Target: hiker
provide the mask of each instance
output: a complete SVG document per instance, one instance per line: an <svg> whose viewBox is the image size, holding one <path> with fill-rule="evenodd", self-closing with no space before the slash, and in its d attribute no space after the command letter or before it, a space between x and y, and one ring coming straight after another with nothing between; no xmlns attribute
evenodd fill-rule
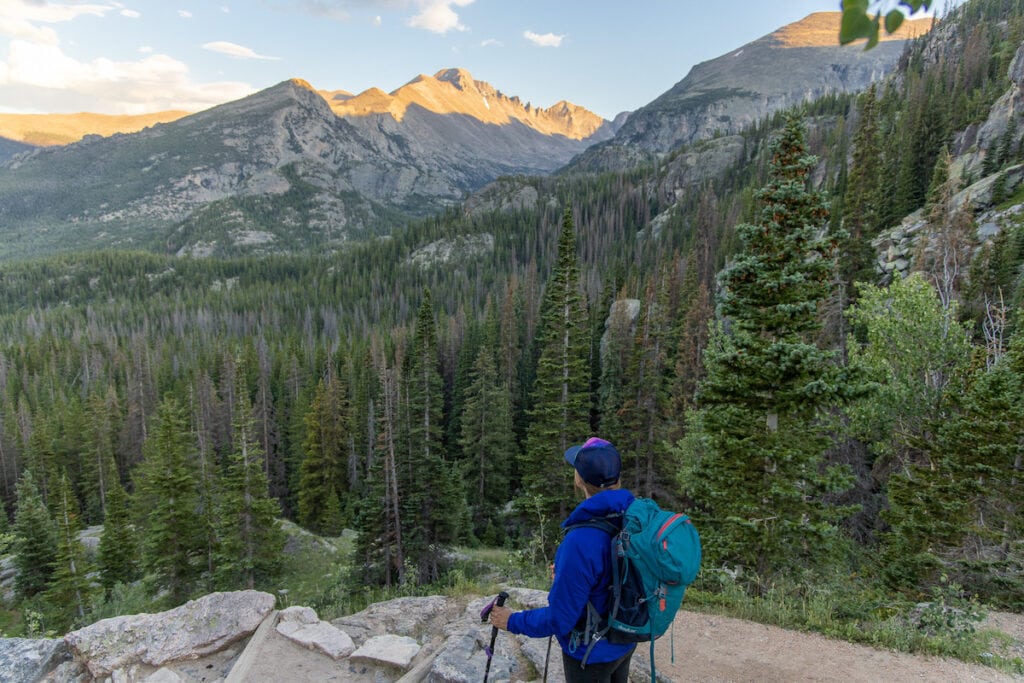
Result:
<svg viewBox="0 0 1024 683"><path fill-rule="evenodd" d="M627 683L635 643L615 644L600 639L591 647L584 666L582 661L588 649L584 641L589 600L598 614L606 615L610 607L612 560L608 533L596 527L577 527L569 531L556 552L553 583L549 593L547 607L515 612L504 606L494 606L489 617L492 626L536 638L555 636L562 649L566 683L587 682ZM613 445L603 439L593 438L568 449L563 457L575 470L575 487L582 491L585 498L561 525L566 528L594 519L606 518L621 529L622 514L634 499L633 493L620 487L621 456Z"/></svg>

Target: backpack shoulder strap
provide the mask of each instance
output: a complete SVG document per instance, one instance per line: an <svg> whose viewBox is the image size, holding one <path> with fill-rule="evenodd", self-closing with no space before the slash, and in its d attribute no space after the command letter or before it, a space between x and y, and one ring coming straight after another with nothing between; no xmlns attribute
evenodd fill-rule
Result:
<svg viewBox="0 0 1024 683"><path fill-rule="evenodd" d="M614 519L621 520L623 515L617 514L604 517L597 517L571 525L565 528L566 533L574 529L581 528L596 528L606 532L611 536L617 536L621 531L621 522L618 526L610 520Z"/></svg>

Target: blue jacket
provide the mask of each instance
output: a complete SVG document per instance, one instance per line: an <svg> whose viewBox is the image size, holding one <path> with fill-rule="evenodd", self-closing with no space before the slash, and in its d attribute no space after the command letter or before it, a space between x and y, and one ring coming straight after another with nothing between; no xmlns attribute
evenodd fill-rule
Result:
<svg viewBox="0 0 1024 683"><path fill-rule="evenodd" d="M588 599L602 616L608 613L611 581L611 540L607 532L591 527L583 527L567 532L555 555L554 581L549 592L547 607L512 613L507 624L510 632L538 638L554 635L565 653L581 661L586 651L586 646L570 642L569 634L585 614ZM561 525L566 527L599 517L623 512L634 499L633 493L622 489L601 492L583 501ZM633 644L611 644L601 639L592 650L586 663L603 663L617 660L633 648Z"/></svg>

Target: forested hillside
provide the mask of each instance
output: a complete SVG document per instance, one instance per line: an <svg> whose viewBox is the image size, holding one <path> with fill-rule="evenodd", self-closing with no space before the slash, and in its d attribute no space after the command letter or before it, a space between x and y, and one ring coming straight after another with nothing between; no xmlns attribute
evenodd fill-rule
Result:
<svg viewBox="0 0 1024 683"><path fill-rule="evenodd" d="M982 135L995 102L1013 86L1007 73L1024 37L1024 1L971 0L906 50L897 75L860 96L832 96L764 121L738 135L675 150L654 164L613 173L505 179L462 208L405 226L389 237L336 253L203 260L108 250L6 265L0 274L0 494L10 516L20 605L43 614L52 629L84 622L105 597L94 593L75 533L80 526L106 523L99 555L100 583L108 590L146 575L148 587L173 602L214 589L273 585L282 540L272 519L281 515L319 534L357 529L358 584L432 583L446 572L444 547L467 543L522 549L539 561L557 541L556 526L575 498L561 450L595 433L619 445L629 488L689 512L705 538L705 589L727 574L754 595L787 578L805 592L838 576L884 594L916 598L953 583L993 604L1024 608L1024 463L1024 338L1017 324L1024 231L1013 217L981 243L975 213L953 201L957 191L986 176L1008 177L1023 155L1015 113L996 137ZM872 241L918 209L924 222L906 272L883 288ZM688 171L697 155L726 149L719 174L696 182ZM1024 198L1007 186L993 208L1020 205Z"/></svg>

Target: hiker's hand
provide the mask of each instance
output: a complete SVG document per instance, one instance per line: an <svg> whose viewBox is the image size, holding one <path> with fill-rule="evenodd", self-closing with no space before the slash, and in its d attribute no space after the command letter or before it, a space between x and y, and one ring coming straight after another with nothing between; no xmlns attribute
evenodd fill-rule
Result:
<svg viewBox="0 0 1024 683"><path fill-rule="evenodd" d="M509 616L512 614L512 610L508 607L495 605L492 609L489 616L489 620L492 625L498 629L507 630Z"/></svg>

